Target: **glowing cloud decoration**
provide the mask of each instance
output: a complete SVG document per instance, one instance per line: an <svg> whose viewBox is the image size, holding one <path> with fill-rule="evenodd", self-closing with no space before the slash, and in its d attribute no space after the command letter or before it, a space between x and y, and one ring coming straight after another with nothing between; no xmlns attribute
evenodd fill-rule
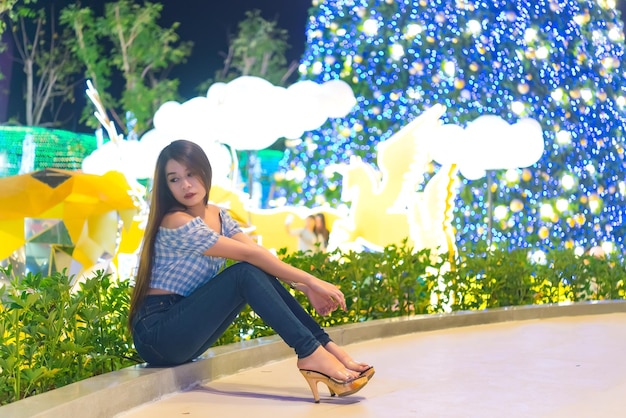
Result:
<svg viewBox="0 0 626 418"><path fill-rule="evenodd" d="M320 84L310 81L300 81L286 88L275 86L262 78L250 76L243 76L226 83L215 83L208 89L206 97L197 97L181 104L177 102L166 102L155 113L154 121L155 129L167 135L187 138L199 143L213 141L223 143L239 150L258 150L267 148L280 138L296 139L302 136L304 132L318 128L329 118L344 117L356 105L356 99L349 85L340 80L333 80Z"/></svg>
<svg viewBox="0 0 626 418"><path fill-rule="evenodd" d="M228 177L232 167L233 159L224 144L238 150L258 150L267 148L280 138L296 139L300 137L307 131L317 129L329 118L338 118L346 116L357 103L354 94L348 84L340 80L333 80L320 84L310 81L297 82L287 88L276 86L259 77L243 76L226 83L214 83L208 90L206 96L195 97L183 103L168 101L160 106L153 118L154 128L143 135L140 141L127 141L117 134L108 119L103 119L106 115L98 99L97 93L91 86L88 91L98 110L96 114L116 138L95 151L83 161L83 172L100 175L111 170L124 172L131 179L152 177L157 156L164 147L175 139L186 139L196 142L206 151L212 161L214 177Z"/></svg>
<svg viewBox="0 0 626 418"><path fill-rule="evenodd" d="M496 115L483 115L469 123L465 129L457 125L450 124L442 125L433 132L434 136L431 145L432 159L442 165L457 164L462 175L471 180L475 180L485 176L486 170L509 169L527 167L536 163L543 154L544 148L543 131L540 124L534 119L526 118L512 125Z"/></svg>

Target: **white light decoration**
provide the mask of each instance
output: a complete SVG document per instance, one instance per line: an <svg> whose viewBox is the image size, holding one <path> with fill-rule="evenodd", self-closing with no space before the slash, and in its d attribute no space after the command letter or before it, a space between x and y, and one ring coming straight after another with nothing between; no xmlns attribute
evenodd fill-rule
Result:
<svg viewBox="0 0 626 418"><path fill-rule="evenodd" d="M407 90L407 96L412 99L419 99L423 96L423 92L421 90L417 90L411 87L410 86Z"/></svg>
<svg viewBox="0 0 626 418"><path fill-rule="evenodd" d="M581 14L580 14L573 17L574 22L575 22L580 26L582 26L585 22L585 16Z"/></svg>
<svg viewBox="0 0 626 418"><path fill-rule="evenodd" d="M535 54L538 59L546 59L549 55L549 51L547 47L543 46L542 46L538 48L537 49L535 53Z"/></svg>
<svg viewBox="0 0 626 418"><path fill-rule="evenodd" d="M600 204L598 200L596 199L589 199L589 202L588 202L591 212L595 213L599 210L600 206Z"/></svg>
<svg viewBox="0 0 626 418"><path fill-rule="evenodd" d="M543 218L551 219L554 215L554 211L552 205L548 203L545 203L541 205L540 210L540 216Z"/></svg>
<svg viewBox="0 0 626 418"><path fill-rule="evenodd" d="M391 58L394 60L398 60L402 58L405 54L405 52L403 46L399 44L393 44L391 47Z"/></svg>
<svg viewBox="0 0 626 418"><path fill-rule="evenodd" d="M347 29L341 28L336 31L337 36L341 36L342 37L347 33L346 30Z"/></svg>
<svg viewBox="0 0 626 418"><path fill-rule="evenodd" d="M512 183L516 183L519 181L520 175L518 170L516 169L510 169L505 172L505 178L507 182Z"/></svg>
<svg viewBox="0 0 626 418"><path fill-rule="evenodd" d="M530 258L533 263L541 265L545 265L547 262L547 258L545 252L541 251L542 250L537 250L531 254Z"/></svg>
<svg viewBox="0 0 626 418"><path fill-rule="evenodd" d="M586 171L590 174L595 174L596 171L595 166L594 166L591 164L587 164L585 167Z"/></svg>
<svg viewBox="0 0 626 418"><path fill-rule="evenodd" d="M616 98L616 102L617 104L620 108L624 108L626 105L626 98L623 96L619 96Z"/></svg>
<svg viewBox="0 0 626 418"><path fill-rule="evenodd" d="M593 98L593 94L591 90L588 88L584 88L580 90L581 98L587 102L588 102Z"/></svg>
<svg viewBox="0 0 626 418"><path fill-rule="evenodd" d="M568 174L565 174L561 179L561 183L564 189L567 190L571 190L575 185L575 180L573 176Z"/></svg>
<svg viewBox="0 0 626 418"><path fill-rule="evenodd" d="M423 29L422 25L416 24L409 24L408 26L407 24L406 36L411 38L416 36L422 33Z"/></svg>
<svg viewBox="0 0 626 418"><path fill-rule="evenodd" d="M375 19L367 19L363 24L363 31L366 35L371 36L375 36L378 32L379 25L377 20Z"/></svg>
<svg viewBox="0 0 626 418"><path fill-rule="evenodd" d="M614 252L615 250L615 245L611 242L605 242L601 244L601 247L606 254L609 254Z"/></svg>
<svg viewBox="0 0 626 418"><path fill-rule="evenodd" d="M532 42L532 41L536 40L537 36L537 30L533 28L529 28L525 30L524 35L524 40L528 43Z"/></svg>
<svg viewBox="0 0 626 418"><path fill-rule="evenodd" d="M454 77L454 76L456 72L456 66L455 62L451 61L446 61L443 66L443 70L445 74L449 77Z"/></svg>
<svg viewBox="0 0 626 418"><path fill-rule="evenodd" d="M559 212L564 212L568 210L569 206L568 200L560 198L562 199L557 199L556 203L556 207Z"/></svg>
<svg viewBox="0 0 626 418"><path fill-rule="evenodd" d="M580 246L576 246L574 250L574 254L579 257L583 255L584 255L585 250L584 248Z"/></svg>
<svg viewBox="0 0 626 418"><path fill-rule="evenodd" d="M323 68L323 66L322 62L318 61L317 61L313 63L312 69L312 73L316 75L318 75L322 72Z"/></svg>
<svg viewBox="0 0 626 418"><path fill-rule="evenodd" d="M496 207L495 206L493 214L495 219L497 220L501 220L505 219L509 212L508 207L503 205L500 205Z"/></svg>
<svg viewBox="0 0 626 418"><path fill-rule="evenodd" d="M552 99L556 101L560 101L562 100L564 96L564 92L563 89L559 88L556 88L551 94Z"/></svg>
<svg viewBox="0 0 626 418"><path fill-rule="evenodd" d="M512 111L516 114L519 115L521 115L525 110L525 106L523 102L519 101L513 101L510 106Z"/></svg>
<svg viewBox="0 0 626 418"><path fill-rule="evenodd" d="M566 130L562 130L556 133L556 139L558 144L562 145L566 145L571 143L572 136L570 132Z"/></svg>
<svg viewBox="0 0 626 418"><path fill-rule="evenodd" d="M467 24L467 28L469 32L476 36L480 34L482 31L482 26L480 22L474 19L470 19Z"/></svg>
<svg viewBox="0 0 626 418"><path fill-rule="evenodd" d="M623 35L622 31L618 28L614 27L609 30L608 35L609 39L614 42L617 42L622 40L623 39Z"/></svg>

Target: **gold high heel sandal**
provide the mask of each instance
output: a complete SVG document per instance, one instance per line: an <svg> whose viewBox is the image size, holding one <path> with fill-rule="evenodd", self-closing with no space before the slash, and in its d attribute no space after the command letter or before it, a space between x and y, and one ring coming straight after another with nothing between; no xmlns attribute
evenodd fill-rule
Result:
<svg viewBox="0 0 626 418"><path fill-rule="evenodd" d="M367 384L368 379L365 375L345 381L344 382L319 372L304 369L300 369L300 371L310 387L313 395L315 403L319 403L320 399L317 385L318 381L324 383L329 389L331 396L337 395L341 397L350 395L356 393Z"/></svg>
<svg viewBox="0 0 626 418"><path fill-rule="evenodd" d="M359 377L366 377L368 382L372 378L375 373L374 367L373 366L369 366L368 368L360 373ZM335 396L335 393L329 388L331 396Z"/></svg>
<svg viewBox="0 0 626 418"><path fill-rule="evenodd" d="M375 373L374 367L373 366L369 366L367 369L360 373L360 377L364 376L367 377L368 382L371 378L372 378Z"/></svg>

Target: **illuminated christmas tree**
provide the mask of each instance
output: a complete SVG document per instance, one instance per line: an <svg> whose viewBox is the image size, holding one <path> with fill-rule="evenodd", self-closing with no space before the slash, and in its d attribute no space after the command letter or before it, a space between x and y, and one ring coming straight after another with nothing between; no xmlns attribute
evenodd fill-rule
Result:
<svg viewBox="0 0 626 418"><path fill-rule="evenodd" d="M530 168L493 173L493 243L512 247L575 248L581 251L600 245L623 252L625 231L624 139L626 96L626 73L621 65L624 49L623 26L613 0L368 0L315 0L307 28L308 46L299 69L303 77L320 82L339 77L352 85L359 103L347 118L333 120L289 148L284 162L286 177L300 177L297 186L285 194L288 201L299 204L338 203L340 177L327 174L329 165L346 161L354 154L373 164L376 145L436 102L447 106L444 122L465 125L483 114L496 114L511 124L527 116L538 121L544 130L545 151L541 160ZM475 181L463 180L455 217L458 243L487 240L487 179Z"/></svg>

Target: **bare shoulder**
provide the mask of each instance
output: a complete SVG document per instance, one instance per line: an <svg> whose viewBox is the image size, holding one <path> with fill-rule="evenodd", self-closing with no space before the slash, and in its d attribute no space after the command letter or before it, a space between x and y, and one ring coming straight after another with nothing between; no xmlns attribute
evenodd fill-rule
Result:
<svg viewBox="0 0 626 418"><path fill-rule="evenodd" d="M190 222L194 217L186 212L180 211L174 211L176 212L171 212L165 215L161 223L161 227L171 229L175 229L180 227Z"/></svg>
<svg viewBox="0 0 626 418"><path fill-rule="evenodd" d="M220 207L214 204L210 203L209 202L206 206L207 212L211 213L212 214L219 214L221 210Z"/></svg>

